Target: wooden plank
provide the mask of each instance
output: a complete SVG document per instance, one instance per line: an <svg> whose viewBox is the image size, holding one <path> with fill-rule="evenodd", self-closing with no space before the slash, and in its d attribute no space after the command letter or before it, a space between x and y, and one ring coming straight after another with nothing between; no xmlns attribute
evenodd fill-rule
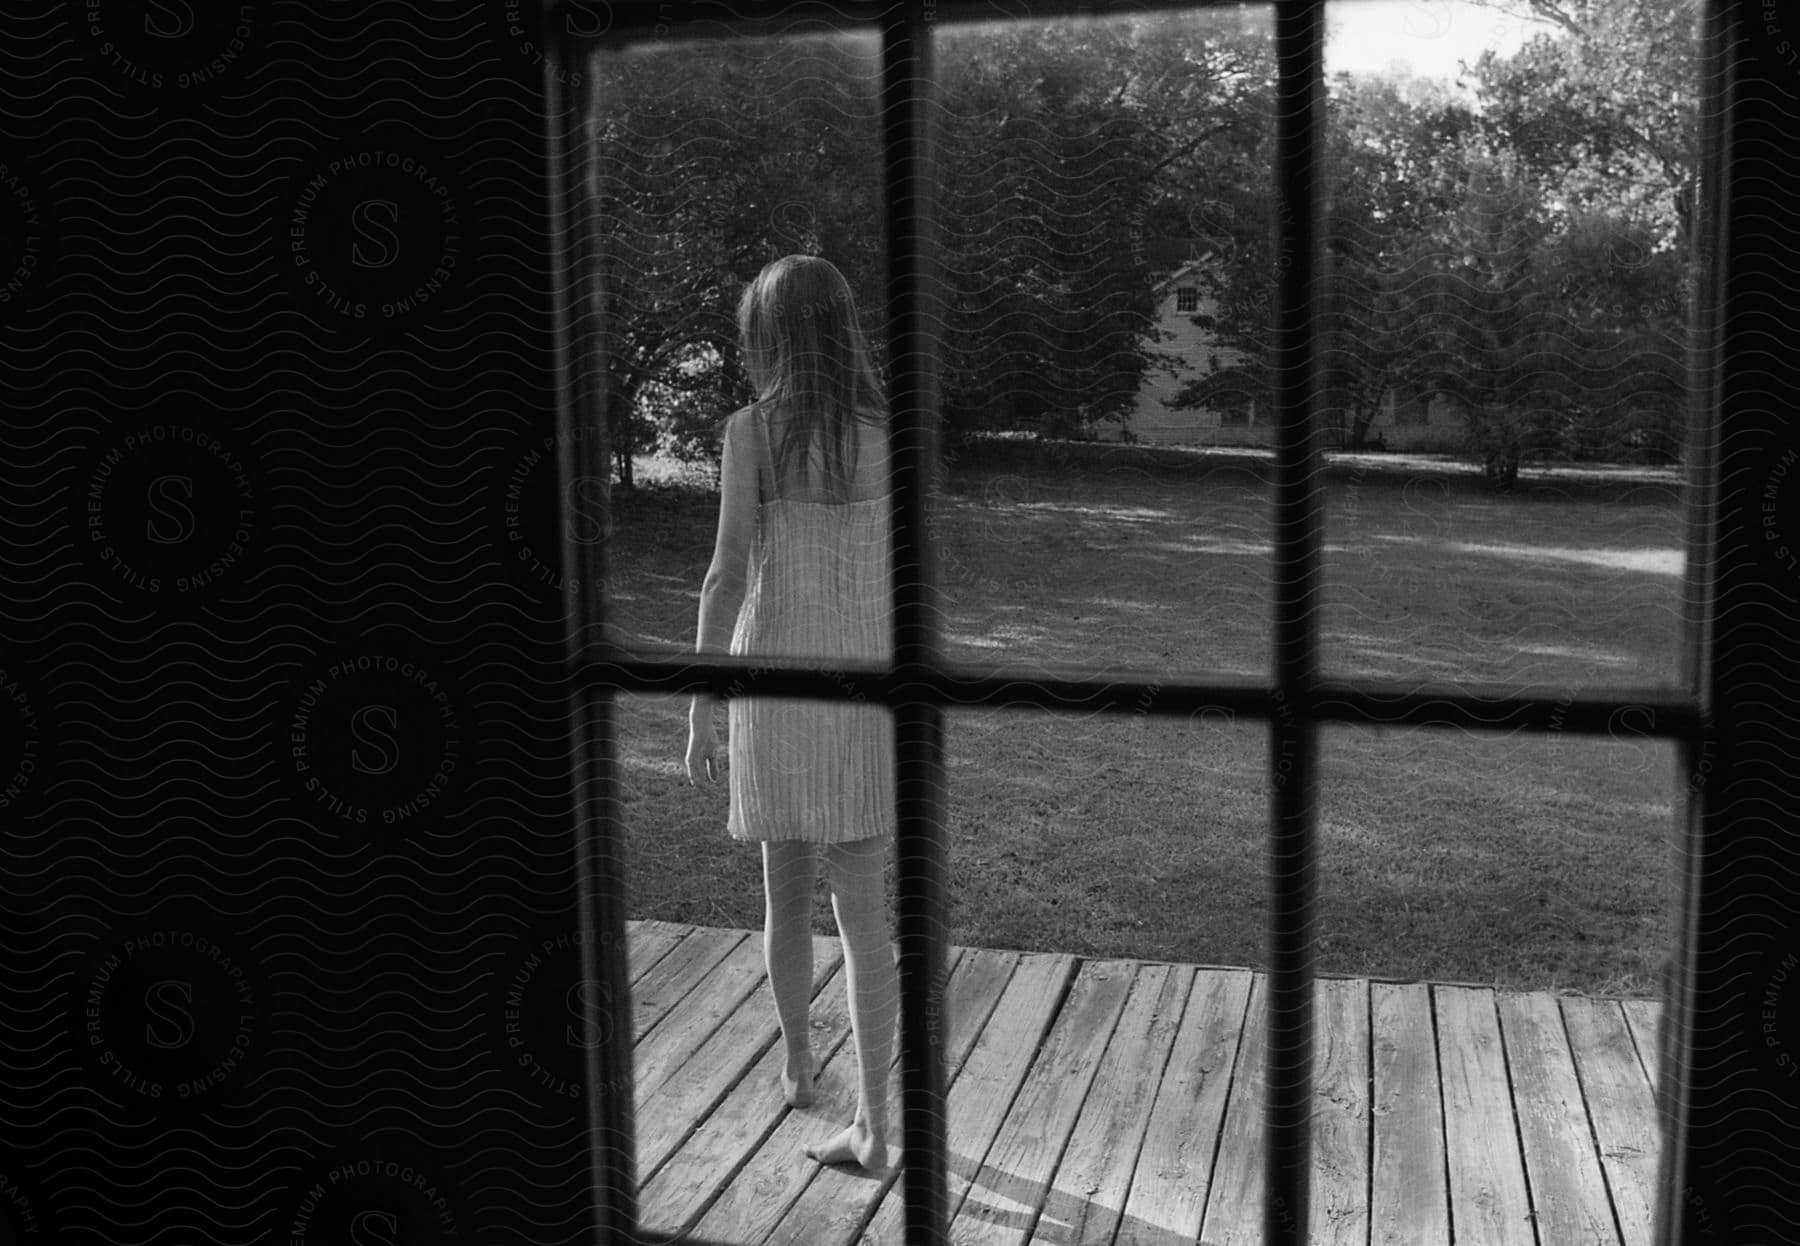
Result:
<svg viewBox="0 0 1800 1246"><path fill-rule="evenodd" d="M1112 1242L1121 1224L1123 1210L1157 1090L1169 1058L1193 975L1168 965L1138 965L1124 1008L1108 1043L1030 1239L1032 1243Z"/></svg>
<svg viewBox="0 0 1800 1246"><path fill-rule="evenodd" d="M1320 979L1314 981L1314 1028L1313 1101L1308 1241L1316 1246L1365 1246L1369 1235L1368 1194L1370 1175L1369 1134L1369 985L1364 980Z"/></svg>
<svg viewBox="0 0 1800 1246"><path fill-rule="evenodd" d="M1112 1009L1100 1006L1082 974L1060 1012L1056 1001L1075 961L1068 957L973 951L953 961L945 1059L950 1078L951 1208L960 1244L997 1239L1149 1246L1261 1242L1265 980L1249 971L1119 963ZM1583 1244L1649 1246L1659 1133L1653 1095L1660 1004L1652 1000L1615 1001L1494 994L1482 988L1320 979L1311 1241L1355 1240L1366 1223L1370 1246L1433 1242ZM835 1132L854 1110L854 1057L836 957L818 956L819 1092L812 1109L791 1113L779 1099L780 1045L756 939L745 932L637 921L630 924L634 1011L647 1085L639 1107L643 1213L647 1227L719 1240L899 1242L903 1213L897 1180L811 1165L800 1149ZM1359 1105L1358 1063L1364 1060L1374 1101ZM1352 1206L1361 1161L1372 1206Z"/></svg>
<svg viewBox="0 0 1800 1246"><path fill-rule="evenodd" d="M652 1176L684 1138L730 1090L767 1049L776 1052L778 1070L785 1066L785 1047L779 1040L779 1024L766 971L753 992L703 1041L677 1072L648 1095L639 1094L637 1105L637 1171L640 1181ZM812 997L817 995L842 962L840 940L814 935ZM759 1082L762 1094L785 1109L778 1076Z"/></svg>
<svg viewBox="0 0 1800 1246"><path fill-rule="evenodd" d="M765 1049L755 1065L656 1171L645 1177L640 1163L640 1223L654 1232L674 1234L689 1230L715 1197L757 1151L789 1110L779 1094L778 1077L785 1064L785 1048L778 1041ZM823 1065L848 1037L850 1028L840 959L812 1004L814 1056Z"/></svg>
<svg viewBox="0 0 1800 1246"><path fill-rule="evenodd" d="M875 1179L850 1167L822 1167L776 1225L765 1246L810 1245L823 1242L884 1241L858 1232L898 1179L898 1168ZM946 1079L953 1079L978 1037L1018 965L1018 952L967 952L966 971L953 973L945 996L949 1024L942 1040ZM896 1113L892 1123L895 1140L899 1138L900 1064L896 1056L890 1093Z"/></svg>
<svg viewBox="0 0 1800 1246"><path fill-rule="evenodd" d="M808 1109L787 1111L740 1170L727 1182L694 1226L694 1236L710 1242L761 1242L812 1180L818 1166L802 1153L805 1145L826 1140L854 1115L856 1094L854 1042L844 1041L820 1061L815 1072L814 1098Z"/></svg>
<svg viewBox="0 0 1800 1246"><path fill-rule="evenodd" d="M952 1234L959 1243L1012 1240L1031 1228L1049 1192L1049 1184L1091 1086L1137 973L1131 961L1085 961L1049 1035L1031 1060L1030 1069L952 1223Z"/></svg>
<svg viewBox="0 0 1800 1246"><path fill-rule="evenodd" d="M1611 1206L1588 1124L1588 1119L1555 997L1542 993L1507 993L1498 995L1498 1005L1538 1234L1542 1241L1562 1246L1619 1246Z"/></svg>
<svg viewBox="0 0 1800 1246"><path fill-rule="evenodd" d="M628 958L629 974L633 982L638 981L693 928L660 921L635 920L627 922Z"/></svg>
<svg viewBox="0 0 1800 1246"><path fill-rule="evenodd" d="M1401 984L1374 983L1371 987L1372 1074L1371 1241L1374 1246L1441 1246L1451 1240L1439 1071L1432 1025L1430 988L1423 983Z"/></svg>
<svg viewBox="0 0 1800 1246"><path fill-rule="evenodd" d="M1621 1002L1642 1065L1654 1092L1658 1085L1658 1065L1661 1055L1660 1049L1661 1023L1663 1005L1660 1001L1647 999L1629 999Z"/></svg>
<svg viewBox="0 0 1800 1246"><path fill-rule="evenodd" d="M1367 1195L1370 1167L1368 1144L1368 1000L1364 981L1322 978L1314 982L1314 1119L1308 1235L1313 1242L1365 1243L1368 1235ZM1219 1155L1203 1221L1203 1240L1211 1246L1263 1241L1267 1032L1266 979L1258 975L1248 1010L1237 1074L1233 1077Z"/></svg>
<svg viewBox="0 0 1800 1246"><path fill-rule="evenodd" d="M1660 1147L1660 1127L1650 1083L1633 1046L1623 1012L1616 1001L1569 997L1560 1000L1574 1060L1625 1246L1650 1246Z"/></svg>
<svg viewBox="0 0 1800 1246"><path fill-rule="evenodd" d="M1206 1197L1201 1239L1209 1246L1260 1246L1263 1240L1264 1149L1264 1097L1266 1077L1267 975L1255 974L1246 1010L1241 1048L1231 1080L1212 1183Z"/></svg>
<svg viewBox="0 0 1800 1246"><path fill-rule="evenodd" d="M1198 1237L1231 1082L1242 1036L1253 974L1246 970L1202 970L1195 972L1170 1057L1161 1077L1124 1208L1115 1246L1188 1246Z"/></svg>
<svg viewBox="0 0 1800 1246"><path fill-rule="evenodd" d="M688 1228L759 1147L789 1109L779 1095L779 1076L785 1065L785 1047L774 1038L746 1076L739 1081L660 1168L643 1181L644 1168L640 1160L640 1216L646 1227L674 1234ZM851 1033L840 953L832 957L832 970L811 1004L812 1047L816 1063L824 1065ZM838 940L820 940L840 951ZM957 950L949 952L954 964Z"/></svg>
<svg viewBox="0 0 1800 1246"><path fill-rule="evenodd" d="M948 1215L955 1216L1003 1122L1042 1038L1052 1022L1076 961L1070 955L1025 954L953 1081L948 1096ZM861 1237L862 1242L890 1244L902 1241L903 1204L899 1185L889 1189Z"/></svg>
<svg viewBox="0 0 1800 1246"><path fill-rule="evenodd" d="M744 939L732 948L700 985L683 997L636 1046L633 1060L637 1100L641 1104L664 1084L765 978L761 939Z"/></svg>
<svg viewBox="0 0 1800 1246"><path fill-rule="evenodd" d="M696 1237L721 1242L763 1242L822 1169L803 1154L805 1146L830 1139L854 1116L857 1081L854 1043L845 1041L816 1072L813 1104L807 1109L788 1112L694 1227ZM867 1201L874 1201L877 1179L860 1173L859 1179L868 1189Z"/></svg>
<svg viewBox="0 0 1800 1246"><path fill-rule="evenodd" d="M1523 1167L1492 991L1484 989L1440 986L1433 990L1438 1030L1438 1057L1443 1091L1451 1218L1457 1246L1536 1246Z"/></svg>
<svg viewBox="0 0 1800 1246"><path fill-rule="evenodd" d="M748 936L747 932L696 928L656 963L632 988L633 1019L637 1043L641 1045L646 1037L672 1008L683 999L735 948L740 947Z"/></svg>
<svg viewBox="0 0 1800 1246"><path fill-rule="evenodd" d="M951 1234L961 1246L981 1242L1016 1241L1031 1229L1048 1193L1050 1180L1093 1080L1135 977L1135 967L1128 961L1092 960L1084 962L1048 1036L1040 1047L994 1141L952 1220Z"/></svg>

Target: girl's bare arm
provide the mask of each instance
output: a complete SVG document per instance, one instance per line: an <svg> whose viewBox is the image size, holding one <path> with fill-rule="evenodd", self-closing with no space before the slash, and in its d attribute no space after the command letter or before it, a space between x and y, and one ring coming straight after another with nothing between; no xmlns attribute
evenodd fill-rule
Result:
<svg viewBox="0 0 1800 1246"><path fill-rule="evenodd" d="M746 411L734 416L726 425L723 441L721 476L721 502L713 557L701 589L696 652L703 654L726 653L746 588L749 552L755 523L757 500L757 469Z"/></svg>

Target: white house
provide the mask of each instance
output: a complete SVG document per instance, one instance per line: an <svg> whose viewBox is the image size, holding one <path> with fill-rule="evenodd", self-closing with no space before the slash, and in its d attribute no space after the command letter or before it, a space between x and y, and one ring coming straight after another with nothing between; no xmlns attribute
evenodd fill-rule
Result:
<svg viewBox="0 0 1800 1246"><path fill-rule="evenodd" d="M1209 254L1191 256L1156 285L1156 321L1164 339L1150 344L1151 350L1178 357L1181 362L1171 369L1154 365L1147 368L1133 409L1123 423L1104 426L1103 436L1165 444L1259 445L1270 443L1269 429L1257 426L1255 404L1249 401L1220 408L1171 408L1165 404L1185 385L1208 374L1214 354L1222 368L1232 366L1239 354L1215 347L1210 333L1192 324L1195 316L1216 314L1216 300L1207 293L1200 278L1217 260Z"/></svg>
<svg viewBox="0 0 1800 1246"><path fill-rule="evenodd" d="M1181 360L1174 368L1148 367L1134 407L1123 422L1101 425L1101 436L1118 441L1128 436L1147 443L1272 447L1275 435L1266 406L1248 397L1214 407L1177 409L1165 405L1183 386L1210 373L1215 354L1219 367L1231 367L1241 356L1236 352L1217 348L1209 332L1194 325L1193 317L1216 315L1216 300L1208 294L1202 276L1219 261L1211 253L1191 255L1156 286L1156 320L1165 337L1150 348ZM1390 450L1453 451L1461 437L1462 419L1452 403L1438 395L1389 392L1367 435Z"/></svg>

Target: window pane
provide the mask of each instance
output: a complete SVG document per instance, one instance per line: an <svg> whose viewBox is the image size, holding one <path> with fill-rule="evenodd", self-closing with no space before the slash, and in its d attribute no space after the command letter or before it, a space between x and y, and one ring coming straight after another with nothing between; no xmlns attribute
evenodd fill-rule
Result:
<svg viewBox="0 0 1800 1246"><path fill-rule="evenodd" d="M1194 966L1259 967L1265 963L1267 754L1265 725L1214 713L1185 718L1027 713L997 709L947 714L951 944L1022 954L992 1012L952 1008L946 1057L951 1072L948 1131L954 1239L989 1237L994 1226L1070 1241L1136 1241L1238 1240L1232 1228L1261 1213L1252 1188L1261 1161L1261 1100L1250 1076L1230 1077L1240 1044L1261 1050L1261 1014L1250 1011L1250 972ZM1211 1196L1195 1176L1218 1172Z"/></svg>
<svg viewBox="0 0 1800 1246"><path fill-rule="evenodd" d="M1237 720L1225 710L1187 716L1046 714L999 709L956 711L947 716L954 942L1099 955L1252 966L1263 964L1263 909L1266 891L1267 731L1261 721Z"/></svg>
<svg viewBox="0 0 1800 1246"><path fill-rule="evenodd" d="M938 36L941 204L948 323L943 339L945 445L949 462L939 526L951 656L987 667L1069 661L1098 667L1254 673L1266 668L1270 568L1266 379L1239 363L1269 336L1273 54L1266 6L1097 21L1066 19L943 27Z"/></svg>
<svg viewBox="0 0 1800 1246"><path fill-rule="evenodd" d="M855 809L842 814L843 794L868 796L874 788L853 783L854 771L787 748L797 737L764 726L760 742L768 756L733 754L750 736L729 731L730 709L717 713L719 755L727 762L717 781L690 785L682 770L688 735L688 698L621 696L618 714L619 797L625 829L634 931L632 956L640 1221L648 1229L672 1234L685 1228L705 1241L756 1241L773 1225L787 1232L817 1224L817 1207L799 1200L814 1170L804 1148L827 1141L855 1111L856 1058L841 954L824 864L815 863L811 889L791 863L775 875L801 954L781 953L783 991L796 982L814 1067L811 1110L790 1113L782 1084L787 1055L765 950L765 881L762 845L729 832L736 789L738 812L767 827L787 804L795 826L828 833L856 823ZM877 1192L876 1182L840 1175L846 1187L829 1203L835 1216ZM894 930L891 838L878 919ZM897 1069L889 1100L891 1141L900 1136ZM765 712L781 704L764 698L731 703ZM737 787L733 770L758 778L755 786ZM797 704L801 713L818 712L821 702Z"/></svg>
<svg viewBox="0 0 1800 1246"><path fill-rule="evenodd" d="M1684 565L1679 460L1686 418L1686 331L1696 159L1694 46L1686 22L1651 23L1648 8L1599 10L1585 35L1543 22L1496 22L1487 10L1445 9L1438 25L1400 6L1341 4L1330 12L1327 275L1323 321L1327 444L1342 447L1327 475L1325 664L1330 672L1507 684L1652 683L1675 680Z"/></svg>
<svg viewBox="0 0 1800 1246"><path fill-rule="evenodd" d="M1673 943L1673 834L1681 792L1673 745L1644 736L1628 710L1606 737L1571 737L1559 731L1498 736L1412 729L1325 728L1321 736L1318 928L1319 971L1377 980L1368 993L1374 1049L1370 1216L1375 1223L1436 1224L1535 1220L1545 1241L1578 1241L1617 1216L1627 1239L1649 1240L1663 1122L1655 1101L1665 956Z"/></svg>
<svg viewBox="0 0 1800 1246"><path fill-rule="evenodd" d="M720 556L762 609L736 651L801 659L855 656L833 639L817 598L824 579L856 579L867 631L885 632L887 516L880 412L886 354L878 47L873 35L824 33L812 22L804 36L718 39L605 53L598 59L598 102L589 124L600 276L610 300L603 328L615 462L615 623L625 644L693 649L700 583L713 559L723 496L741 497ZM760 398L770 402L732 445L737 483L722 479L725 419ZM730 577L720 598L726 638L737 620ZM764 272L750 303L749 339L739 330L740 303Z"/></svg>
<svg viewBox="0 0 1800 1246"><path fill-rule="evenodd" d="M1663 954L1670 945L1671 842L1678 792L1674 745L1642 734L1640 721L1627 709L1607 736L1576 736L1563 732L1502 734L1328 726L1322 730L1320 789L1320 971L1383 977L1491 983L1522 991L1564 987L1589 994L1655 996Z"/></svg>
<svg viewBox="0 0 1800 1246"><path fill-rule="evenodd" d="M684 772L690 698L621 694L617 703L618 772L627 843L631 917L748 929L760 928L762 919L760 864L752 850L727 835L728 786L724 779L690 786ZM729 739L724 710L717 715L717 736L722 753Z"/></svg>

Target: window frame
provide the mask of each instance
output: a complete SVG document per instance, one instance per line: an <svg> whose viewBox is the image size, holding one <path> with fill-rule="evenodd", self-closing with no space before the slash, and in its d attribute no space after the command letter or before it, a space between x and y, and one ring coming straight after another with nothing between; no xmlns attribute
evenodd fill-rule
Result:
<svg viewBox="0 0 1800 1246"><path fill-rule="evenodd" d="M1270 680L1146 671L1105 674L1066 665L996 676L946 660L936 625L938 582L926 514L937 461L935 309L939 303L929 170L933 27L942 20L994 20L990 6L959 1L789 0L761 15L754 5L701 18L705 33L774 34L815 17L824 29L880 34L894 431L894 656L891 664L798 670L735 658L632 652L613 641L605 615L605 543L576 541L561 523L565 582L603 588L566 590L567 637L580 922L601 936L583 943L583 974L615 1001L629 1001L622 829L618 813L613 700L622 691L869 699L896 714L902 1149L906 1241L947 1241L943 1025L947 927L943 712L948 706L1166 714L1219 710L1266 722L1269 731L1270 881L1264 1239L1270 1246L1302 1244L1308 1219L1318 728L1324 723L1602 734L1627 710L1635 732L1675 743L1685 787L1685 859L1662 1055L1666 1125L1655 1216L1657 1246L1683 1243L1691 1093L1687 1038L1695 1024L1695 923L1715 811L1693 772L1712 740L1713 568L1718 554L1720 368L1725 257L1721 187L1736 63L1726 53L1727 5L1703 0L1702 174L1695 234L1699 297L1692 313L1686 499L1688 538L1681 686L1519 689L1321 675L1316 612L1322 536L1318 348L1306 315L1323 262L1317 147L1325 126L1322 60L1325 0L1273 3L1278 74L1276 193L1276 253L1306 258L1281 267L1275 311L1273 421L1276 427L1274 653ZM598 272L581 272L594 236L580 213L582 75L602 45L681 37L671 5L650 0L542 0L552 259L562 274L553 307L559 500L581 479L611 479L606 439L573 436L579 420L596 409L606 377L595 352L575 350L607 310ZM602 1241L663 1241L638 1227L632 1096L600 1094L598 1087L631 1084L631 1036L606 1025L608 1040L586 1051L595 1223ZM1099 6L1077 0L1032 0L1008 19L1111 16L1211 6L1170 0Z"/></svg>

